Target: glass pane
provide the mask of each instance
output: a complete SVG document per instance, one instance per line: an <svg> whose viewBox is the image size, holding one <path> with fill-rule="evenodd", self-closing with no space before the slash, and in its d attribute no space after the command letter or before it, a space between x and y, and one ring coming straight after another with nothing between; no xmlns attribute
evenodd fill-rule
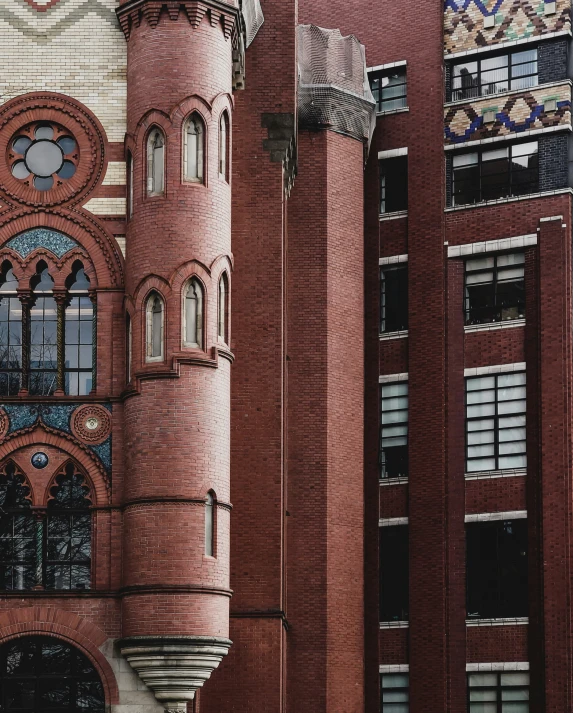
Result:
<svg viewBox="0 0 573 713"><path fill-rule="evenodd" d="M529 686L530 680L530 675L528 671L517 671L515 672L507 672L501 673L500 678L500 682L502 687L509 686Z"/></svg>

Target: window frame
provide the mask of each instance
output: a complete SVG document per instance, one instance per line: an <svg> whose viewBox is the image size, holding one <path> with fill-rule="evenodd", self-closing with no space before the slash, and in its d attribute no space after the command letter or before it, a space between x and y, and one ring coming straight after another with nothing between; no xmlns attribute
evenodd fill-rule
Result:
<svg viewBox="0 0 573 713"><path fill-rule="evenodd" d="M531 685L529 670L508 669L501 671L467 671L466 676L467 702L467 709L468 713L472 713L472 703L478 703L483 704L483 701L471 701L471 690L490 691L495 691L496 695L495 701L486 701L496 705L496 713L503 713L503 704L515 702L527 702L527 706L528 712L530 700L529 696ZM496 677L496 686L470 686L470 676L483 675ZM502 677L510 675L526 675L528 679L528 686L520 685L510 686L502 684ZM503 697L504 691L514 691L517 689L522 690L527 689L528 695L528 699L523 699L511 700Z"/></svg>
<svg viewBox="0 0 573 713"><path fill-rule="evenodd" d="M408 209L408 153L404 153L399 155L379 158L379 212L380 216L407 213ZM388 198L388 188L387 183L388 175L394 173L394 179L392 189L392 201L396 201L396 196L401 195L401 200L396 202L399 205L392 210L387 210ZM399 173L392 166L397 166L400 164L404 164ZM383 171L385 167L392 169L387 172ZM402 185L397 182L400 181Z"/></svg>
<svg viewBox="0 0 573 713"><path fill-rule="evenodd" d="M230 134L230 124L228 112L225 110L220 114L219 124L218 157L218 177L228 183L229 183L229 156Z"/></svg>
<svg viewBox="0 0 573 713"><path fill-rule="evenodd" d="M404 713L408 713L409 709L409 671L398 671L394 672L388 671L382 671L379 673L380 679L380 707L381 713L385 713L386 710L390 708L394 711L396 710L395 705L402 705ZM407 686L396 686L384 687L384 677L388 677L391 676L402 676L407 677ZM384 691L389 691L399 693L405 693L407 697L407 701L384 701Z"/></svg>
<svg viewBox="0 0 573 713"><path fill-rule="evenodd" d="M407 92L407 64L400 64L393 67L370 71L368 76L370 88L376 104L376 114L383 114L408 110ZM384 98L384 88L381 83L382 79L394 76L402 75L404 80L390 86L397 87L403 87L403 93L390 97ZM401 105L389 108L384 108L384 103L389 104L400 100L404 100ZM377 81L381 82L378 87L372 85Z"/></svg>
<svg viewBox="0 0 573 713"><path fill-rule="evenodd" d="M494 324L510 322L521 319L525 319L526 312L525 275L525 254L523 250L476 254L464 261L464 320L465 326ZM514 318L502 319L501 314L504 306L499 303L498 285L505 282L499 280L499 273L510 268L498 265L499 257L518 254L523 256L523 263L514 263L514 269L521 264L523 271L523 294L522 303L518 301L515 306L518 310L518 316ZM468 275L476 275L493 272L491 287L492 304L490 311L494 316L490 319L485 319L481 321L472 321L470 317L470 299L468 291ZM476 269L468 271L468 265L472 259L493 259L493 266ZM522 315L518 308L522 305ZM490 284L484 282L479 284Z"/></svg>
<svg viewBox="0 0 573 713"><path fill-rule="evenodd" d="M206 185L207 163L207 126L205 121L198 111L194 110L186 119L183 124L183 164L182 171L184 183L200 185ZM197 175L193 176L189 175L189 127L193 124L198 130L195 136L199 137L197 140Z"/></svg>
<svg viewBox="0 0 573 713"><path fill-rule="evenodd" d="M525 141L499 144L493 148L477 148L476 150L455 152L452 159L452 185L451 187L452 207L471 206L477 204L535 194L539 192L540 167L539 162L539 140L535 139L531 141ZM505 158L508 167L507 176L507 181L504 185L508 189L505 194L492 197L484 197L484 190L483 181L484 177L499 176L505 175L503 173L491 174L484 172L484 164L489 162L484 160L484 156L498 152L506 148L508 152ZM457 196L462 195L461 191L456 191L456 171L463 169L468 170L468 166L477 167L477 176L472 179L472 190L467 190L466 195L470 195L475 199L470 201L461 203L456 200ZM517 169L513 168L513 155L515 148L527 144L536 144L536 150L526 156L537 156L537 162L534 168ZM536 171L536 180L525 183L521 183L515 180L516 175L521 171ZM477 156L477 162L463 166L457 167L454 165L456 157L473 155ZM514 192L514 186L524 186L529 185L529 190L525 192ZM492 159L492 163L500 159ZM463 182L470 181L466 177Z"/></svg>
<svg viewBox="0 0 573 713"><path fill-rule="evenodd" d="M408 262L394 264L380 265L380 334L391 334L395 332L403 332L408 330ZM388 308L387 299L387 282L386 273L404 273L405 284L398 284L397 294L393 300L398 305L398 309L394 308L398 313L396 318L398 322L405 325L400 326L396 329L386 329L386 322L389 321L387 315ZM393 310L391 304L389 309Z"/></svg>
<svg viewBox="0 0 573 713"><path fill-rule="evenodd" d="M500 431L510 430L511 426L500 429L499 424L500 419L519 416L523 416L524 420L523 428L527 429L527 381L526 370L521 369L514 371L465 377L465 473L473 475L481 472L500 471L522 469L527 467L527 434L523 441L524 450L510 455L525 456L525 465L519 466L500 467L500 458L509 457L509 454L500 454L499 444L506 441L500 441ZM469 432L478 433L493 430L493 456L486 457L493 458L496 467L479 470L470 469L470 461L483 460L486 456L469 456L469 448L476 445L486 445L484 444L469 444ZM504 388L514 388L522 385L525 392L523 399L507 399L500 403L508 403L525 400L525 410L518 412L499 413L499 406L500 402L499 395L499 391ZM469 405L468 394L482 391L492 391L491 387L478 389L469 389L468 385L473 380L493 378L494 384L495 400L487 402L477 402ZM494 403L494 411L493 415L468 416L468 407L479 403ZM518 384L508 387L499 387L499 378L522 373L525 377L525 384ZM470 432L469 423L487 420L493 420L493 429L480 429Z"/></svg>
<svg viewBox="0 0 573 713"><path fill-rule="evenodd" d="M379 392L380 404L379 464L379 476L381 480L388 481L407 478L409 474L409 385L407 380L398 380L381 383ZM405 435L406 443L401 446L405 451L405 474L392 475L386 475L384 451L384 437L389 438L392 436L384 436L384 428L395 428L401 425L405 427L406 431ZM384 402L401 396L405 396L407 400L405 421L389 422L385 425L383 416L384 412ZM398 385L406 385L406 393L401 395L394 395L384 396L383 393L385 387L397 386ZM401 408L399 409L387 409L387 413L405 410Z"/></svg>
<svg viewBox="0 0 573 713"><path fill-rule="evenodd" d="M195 349L205 350L206 322L206 290L203 281L196 275L192 275L185 283L182 295L183 300L182 311L182 319L183 347ZM199 310L196 321L198 341L191 341L188 339L187 326L187 296L194 283L198 287L200 298L198 306Z"/></svg>
<svg viewBox="0 0 573 713"><path fill-rule="evenodd" d="M216 542L217 520L217 499L213 490L209 490L206 496L205 503L205 536L204 555L205 557L216 558L217 554Z"/></svg>
<svg viewBox="0 0 573 713"><path fill-rule="evenodd" d="M539 60L538 45L531 47L519 48L515 50L496 52L484 56L480 55L474 58L470 56L464 60L451 62L451 102L458 102L472 100L500 94L518 91L526 91L539 85ZM482 63L498 58L507 57L506 69L507 67L507 89L484 93L483 88L494 83L492 81L484 83L481 76L496 69L482 69ZM476 62L477 68L475 73L476 79L476 84L465 88L458 88L454 86L456 78L455 71L456 67ZM513 76L512 68L519 67L536 62L537 67L536 72ZM536 54L535 59L525 62L512 63L512 58L516 55L534 50ZM527 77L536 77L536 82L522 87L512 87L513 82L517 83ZM456 96L456 92L464 92L473 89L477 90L476 94L469 93L465 96Z"/></svg>
<svg viewBox="0 0 573 713"><path fill-rule="evenodd" d="M218 283L217 308L217 333L218 341L226 345L229 343L229 281L226 270L220 276ZM224 286L223 299L221 293L221 286Z"/></svg>
<svg viewBox="0 0 573 713"><path fill-rule="evenodd" d="M165 132L155 124L148 132L146 144L147 171L146 180L146 195L151 198L164 196L166 187L166 156L167 142ZM155 172L156 152L156 148L162 148L162 169L161 178L162 184L159 190L156 186L156 177ZM161 147L156 147L153 145L158 137L162 139L162 143Z"/></svg>
<svg viewBox="0 0 573 713"><path fill-rule="evenodd" d="M404 524L379 526L379 622L401 622L409 620L410 589L409 580L409 524ZM399 599L400 616L393 615L388 619L389 613ZM385 537L389 540L393 539L392 546L385 548L383 541ZM389 571L394 567L394 576L388 576ZM390 585L385 584L386 578ZM396 577L395 572L400 573Z"/></svg>
<svg viewBox="0 0 573 713"><path fill-rule="evenodd" d="M161 294L155 290L152 290L147 297L145 303L146 320L145 351L145 359L146 363L155 363L164 361L165 356L165 325L166 321L165 317L166 305L165 301ZM161 332L160 339L161 351L159 355L153 355L153 339L154 335L153 328L153 307L152 303L158 298L162 306L161 315Z"/></svg>

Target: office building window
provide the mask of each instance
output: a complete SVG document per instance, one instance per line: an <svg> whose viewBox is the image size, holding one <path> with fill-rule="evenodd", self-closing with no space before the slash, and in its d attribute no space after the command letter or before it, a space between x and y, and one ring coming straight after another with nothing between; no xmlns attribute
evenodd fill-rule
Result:
<svg viewBox="0 0 573 713"><path fill-rule="evenodd" d="M453 205L461 205L538 192L539 186L538 141L508 145L487 150L453 155Z"/></svg>
<svg viewBox="0 0 573 713"><path fill-rule="evenodd" d="M407 330L408 326L408 274L407 265L403 264L396 266L385 266L380 269L380 290L381 318L380 329L381 333Z"/></svg>
<svg viewBox="0 0 573 713"><path fill-rule="evenodd" d="M467 673L468 713L529 713L529 671L501 671L499 672L478 672Z"/></svg>
<svg viewBox="0 0 573 713"><path fill-rule="evenodd" d="M466 532L467 614L468 618L515 618L528 616L527 533L527 518L514 520L466 523Z"/></svg>
<svg viewBox="0 0 573 713"><path fill-rule="evenodd" d="M526 463L526 372L511 372L494 375L467 378L466 384L466 468L468 472L524 468Z"/></svg>
<svg viewBox="0 0 573 713"><path fill-rule="evenodd" d="M406 155L380 160L380 214L406 211L408 207L408 157Z"/></svg>
<svg viewBox="0 0 573 713"><path fill-rule="evenodd" d="M481 324L525 318L524 253L512 253L494 256L485 255L467 260L465 264L465 325Z"/></svg>
<svg viewBox="0 0 573 713"><path fill-rule="evenodd" d="M452 68L452 100L455 101L532 87L538 85L538 76L537 47L507 54L456 63Z"/></svg>
<svg viewBox="0 0 573 713"><path fill-rule="evenodd" d="M383 673L380 675L381 691L381 713L409 713L409 673L401 673Z"/></svg>
<svg viewBox="0 0 573 713"><path fill-rule="evenodd" d="M397 382L381 385L381 412L380 461L382 478L388 478L407 477L408 473L408 382Z"/></svg>
<svg viewBox="0 0 573 713"><path fill-rule="evenodd" d="M380 621L407 621L409 609L409 560L408 525L379 527L379 553L380 599Z"/></svg>
<svg viewBox="0 0 573 713"><path fill-rule="evenodd" d="M377 112L380 113L403 108L407 106L407 95L406 66L400 66L388 70L384 70L370 73L369 77L371 90L376 102Z"/></svg>

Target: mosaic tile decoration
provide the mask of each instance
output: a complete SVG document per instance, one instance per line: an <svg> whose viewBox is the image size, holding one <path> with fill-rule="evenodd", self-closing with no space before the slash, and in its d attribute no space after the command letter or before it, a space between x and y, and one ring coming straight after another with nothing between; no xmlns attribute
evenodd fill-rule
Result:
<svg viewBox="0 0 573 713"><path fill-rule="evenodd" d="M70 424L71 415L75 409L82 405L81 403L51 404L42 403L22 404L5 403L0 405L9 417L9 425L6 435L9 435L17 431L31 427L40 420L51 428L73 435ZM86 446L96 455L103 465L107 473L111 475L111 446L112 434L104 442L98 445ZM111 413L112 409L112 404L101 404Z"/></svg>
<svg viewBox="0 0 573 713"><path fill-rule="evenodd" d="M444 7L444 50L446 54L466 51L510 41L520 40L571 29L571 0L556 0L556 14L545 15L545 0L445 0ZM495 25L489 29L484 26L485 17L495 17Z"/></svg>
<svg viewBox="0 0 573 713"><path fill-rule="evenodd" d="M36 249L41 247L47 249L59 258L60 258L72 249L78 246L77 242L63 234L53 230L41 228L37 228L24 232L5 243L5 246L13 250L24 259Z"/></svg>
<svg viewBox="0 0 573 713"><path fill-rule="evenodd" d="M571 87L567 84L498 97L485 97L465 103L446 107L444 119L445 143L451 145L500 136L507 136L529 130L557 126L566 126L571 124ZM493 112L495 121L486 123L484 114Z"/></svg>

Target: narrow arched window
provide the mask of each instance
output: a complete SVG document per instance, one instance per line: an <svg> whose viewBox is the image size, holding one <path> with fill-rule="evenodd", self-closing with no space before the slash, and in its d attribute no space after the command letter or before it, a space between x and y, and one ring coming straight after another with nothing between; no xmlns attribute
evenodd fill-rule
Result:
<svg viewBox="0 0 573 713"><path fill-rule="evenodd" d="M228 344L228 282L226 274L224 272L220 278L218 288L218 339Z"/></svg>
<svg viewBox="0 0 573 713"><path fill-rule="evenodd" d="M33 300L30 312L30 353L29 376L29 394L34 395L40 395L44 396L53 394L57 386L57 371L58 367L57 342L57 306L53 294L54 282L48 271L47 264L41 261L31 282L33 293Z"/></svg>
<svg viewBox="0 0 573 713"><path fill-rule="evenodd" d="M164 305L160 296L156 293L152 293L148 298L147 303L147 361L155 361L163 359L164 320Z"/></svg>
<svg viewBox="0 0 573 713"><path fill-rule="evenodd" d="M219 125L219 175L226 180L228 180L228 120L227 113L223 112L220 118Z"/></svg>
<svg viewBox="0 0 573 713"><path fill-rule="evenodd" d="M134 173L133 158L132 153L128 150L127 157L127 170L128 192L128 218L131 219L133 215L133 208L134 186Z"/></svg>
<svg viewBox="0 0 573 713"><path fill-rule="evenodd" d="M131 381L131 373L132 351L132 323L131 318L128 313L126 316L126 382L128 385Z"/></svg>
<svg viewBox="0 0 573 713"><path fill-rule="evenodd" d="M165 140L161 131L154 129L150 134L148 139L147 156L148 165L147 184L148 194L162 194L164 191L164 176L165 154Z"/></svg>
<svg viewBox="0 0 573 713"><path fill-rule="evenodd" d="M185 323L184 325L185 333L184 342L188 346L203 348L203 290L199 280L193 277L188 284L185 295L184 318Z"/></svg>
<svg viewBox="0 0 573 713"><path fill-rule="evenodd" d="M203 122L197 114L193 114L186 122L184 140L184 174L186 180L203 182L204 170L204 158L205 130Z"/></svg>
<svg viewBox="0 0 573 713"><path fill-rule="evenodd" d="M44 565L46 589L89 589L91 580L91 504L89 488L86 484L84 476L76 469L73 463L68 463L63 471L56 479L56 485L51 488L50 499L48 504L46 520L46 539Z"/></svg>
<svg viewBox="0 0 573 713"><path fill-rule="evenodd" d="M15 277L10 263L6 261L2 266L0 277L0 396L17 395L21 387L22 373L22 305L17 294L18 282Z"/></svg>
<svg viewBox="0 0 573 713"><path fill-rule="evenodd" d="M88 395L92 389L94 359L93 348L94 306L88 294L90 282L84 271L83 265L78 260L73 267L73 271L67 281L68 293L68 299L65 311L65 393L71 395Z"/></svg>
<svg viewBox="0 0 573 713"><path fill-rule="evenodd" d="M213 557L215 556L215 503L213 493L209 492L207 495L205 506L205 555Z"/></svg>
<svg viewBox="0 0 573 713"><path fill-rule="evenodd" d="M38 542L36 520L31 512L30 490L22 473L20 473L12 462L8 462L0 474L0 588L7 590L21 590L32 589L37 583L37 573L38 567L36 547Z"/></svg>

